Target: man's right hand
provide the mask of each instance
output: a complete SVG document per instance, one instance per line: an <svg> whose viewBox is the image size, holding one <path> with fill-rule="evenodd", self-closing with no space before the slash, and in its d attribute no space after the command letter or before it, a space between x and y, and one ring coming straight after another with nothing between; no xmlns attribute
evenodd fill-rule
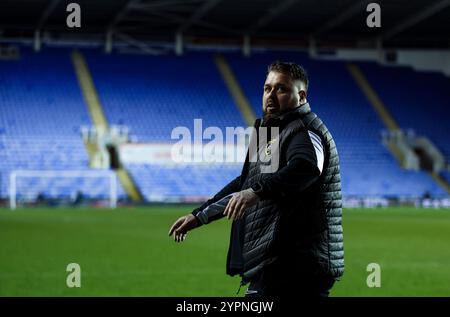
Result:
<svg viewBox="0 0 450 317"><path fill-rule="evenodd" d="M173 235L175 243L176 242L181 242L185 240L188 231L189 231L199 226L198 220L197 219L194 215L190 214L187 215L182 217L181 217L177 220L175 222L170 229L169 233L169 237Z"/></svg>

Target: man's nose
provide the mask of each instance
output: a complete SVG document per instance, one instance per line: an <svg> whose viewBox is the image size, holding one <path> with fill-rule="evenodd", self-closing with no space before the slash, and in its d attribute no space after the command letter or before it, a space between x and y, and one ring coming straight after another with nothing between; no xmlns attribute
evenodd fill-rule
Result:
<svg viewBox="0 0 450 317"><path fill-rule="evenodd" d="M274 99L275 97L275 89L271 89L268 94L268 99Z"/></svg>

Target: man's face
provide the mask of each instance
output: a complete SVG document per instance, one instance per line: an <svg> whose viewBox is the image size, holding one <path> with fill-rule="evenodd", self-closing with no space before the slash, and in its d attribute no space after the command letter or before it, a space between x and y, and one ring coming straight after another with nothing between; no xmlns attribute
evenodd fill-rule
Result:
<svg viewBox="0 0 450 317"><path fill-rule="evenodd" d="M306 95L301 85L300 81L292 80L289 75L274 71L270 71L264 84L263 102L263 112L265 117L271 117L279 115L292 109L305 102Z"/></svg>

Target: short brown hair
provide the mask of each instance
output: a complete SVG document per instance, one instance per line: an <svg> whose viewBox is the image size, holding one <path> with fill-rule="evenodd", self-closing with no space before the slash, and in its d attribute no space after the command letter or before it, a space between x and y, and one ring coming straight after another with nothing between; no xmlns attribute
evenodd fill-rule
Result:
<svg viewBox="0 0 450 317"><path fill-rule="evenodd" d="M267 71L267 75L272 71L274 71L288 75L293 79L296 80L300 80L305 86L305 90L307 91L308 90L309 82L308 75L305 69L301 66L295 63L290 62L286 62L276 61L269 65Z"/></svg>

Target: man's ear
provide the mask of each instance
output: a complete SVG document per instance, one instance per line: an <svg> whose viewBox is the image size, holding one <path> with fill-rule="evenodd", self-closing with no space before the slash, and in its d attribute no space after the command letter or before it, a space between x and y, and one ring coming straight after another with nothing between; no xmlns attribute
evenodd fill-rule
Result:
<svg viewBox="0 0 450 317"><path fill-rule="evenodd" d="M305 90L301 89L298 94L299 94L299 104L304 104L306 102L307 92Z"/></svg>

